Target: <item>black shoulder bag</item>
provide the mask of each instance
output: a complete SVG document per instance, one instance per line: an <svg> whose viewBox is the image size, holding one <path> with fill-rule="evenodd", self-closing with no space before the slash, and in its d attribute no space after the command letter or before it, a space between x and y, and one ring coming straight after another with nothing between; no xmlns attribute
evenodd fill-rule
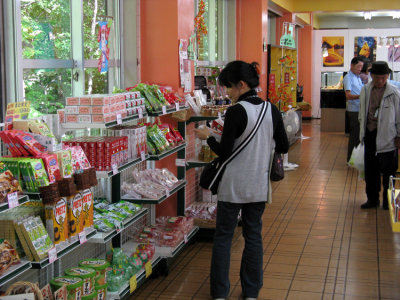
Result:
<svg viewBox="0 0 400 300"><path fill-rule="evenodd" d="M225 168L228 163L232 160L248 145L251 140L255 135L259 127L263 120L267 110L268 105L268 101L265 101L256 123L255 126L250 133L246 138L232 153L229 158L228 158L223 162L218 158L215 159L206 166L204 168L200 177L200 181L199 185L203 188L211 191L213 195L217 194L219 184L223 174Z"/></svg>

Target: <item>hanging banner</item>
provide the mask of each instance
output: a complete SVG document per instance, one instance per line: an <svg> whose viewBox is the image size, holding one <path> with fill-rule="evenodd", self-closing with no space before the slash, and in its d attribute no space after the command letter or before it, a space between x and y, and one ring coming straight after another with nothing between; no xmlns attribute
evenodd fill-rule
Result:
<svg viewBox="0 0 400 300"><path fill-rule="evenodd" d="M295 37L295 24L293 23L284 22L283 25L283 34L281 38L280 39L280 46L283 46L292 48L296 48Z"/></svg>
<svg viewBox="0 0 400 300"><path fill-rule="evenodd" d="M103 21L98 21L98 27L99 29L98 34L98 38L100 53L100 57L98 63L98 71L102 73L108 71L109 53L110 52L109 47L109 36L111 28L112 22L112 20L107 21L109 22Z"/></svg>

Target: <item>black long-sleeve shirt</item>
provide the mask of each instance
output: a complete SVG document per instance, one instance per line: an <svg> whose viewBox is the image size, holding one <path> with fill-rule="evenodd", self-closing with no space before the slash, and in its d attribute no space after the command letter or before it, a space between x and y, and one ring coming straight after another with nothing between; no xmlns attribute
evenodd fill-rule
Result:
<svg viewBox="0 0 400 300"><path fill-rule="evenodd" d="M248 120L246 111L242 105L233 105L227 109L225 116L224 127L220 143L213 137L208 137L207 142L210 147L223 161L229 157L233 150L235 140L243 134L247 125ZM281 114L275 105L270 103L272 112L273 130L273 137L275 141L275 151L279 153L287 153L289 148L289 142L285 131ZM252 90L240 96L238 101L246 101L256 105L261 105L264 101L257 97L257 93L253 90Z"/></svg>

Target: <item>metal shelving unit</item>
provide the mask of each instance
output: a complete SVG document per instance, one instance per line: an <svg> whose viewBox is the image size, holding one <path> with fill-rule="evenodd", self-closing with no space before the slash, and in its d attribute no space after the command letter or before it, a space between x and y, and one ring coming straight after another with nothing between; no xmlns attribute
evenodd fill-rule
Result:
<svg viewBox="0 0 400 300"><path fill-rule="evenodd" d="M167 107L165 108L165 112L161 111L151 112L153 113L148 113L148 116L155 117L156 117L169 114L180 110L184 110L188 108L187 106L183 106L179 108L179 110L176 109L176 107Z"/></svg>
<svg viewBox="0 0 400 300"><path fill-rule="evenodd" d="M92 237L89 242L94 243L107 243L110 241L122 231L131 226L134 222L148 214L148 210L147 208L143 208L140 210L135 214L133 216L126 219L122 222L122 228L118 230L117 229L109 231L110 232L99 232Z"/></svg>
<svg viewBox="0 0 400 300"><path fill-rule="evenodd" d="M14 279L26 271L30 269L31 269L32 266L30 261L21 259L20 263L11 267L1 276L0 277L0 286L2 286L10 281Z"/></svg>
<svg viewBox="0 0 400 300"><path fill-rule="evenodd" d="M117 121L113 121L105 123L63 123L62 126L65 129L83 129L87 128L100 129L110 128L115 126L124 124L136 120L140 119L138 114L136 114L122 119L122 121L119 125ZM147 113L143 111L143 116L140 117L147 117Z"/></svg>
<svg viewBox="0 0 400 300"><path fill-rule="evenodd" d="M140 204L159 204L186 186L187 183L186 180L181 180L163 196L157 199L153 199L147 198L137 199L133 198L128 195L126 195L122 196L122 200Z"/></svg>
<svg viewBox="0 0 400 300"><path fill-rule="evenodd" d="M57 260L74 250L80 246L80 242L79 239L75 241L67 244L66 244L57 251ZM48 257L38 262L31 262L33 270L34 269L42 269L50 265L49 259ZM92 228L88 228L85 230L86 234L86 239L88 240L93 237L96 233L97 231Z"/></svg>
<svg viewBox="0 0 400 300"><path fill-rule="evenodd" d="M19 205L20 205L29 201L30 201L27 195L22 195L18 197L18 201ZM6 211L10 209L9 206L8 202L6 202L1 204L0 205L0 213Z"/></svg>
<svg viewBox="0 0 400 300"><path fill-rule="evenodd" d="M150 155L146 154L143 160L141 157L140 157L133 160L125 163L117 168L118 172L114 173L114 171L96 171L96 174L97 178L109 178L119 174L124 170L125 170L138 164L148 159Z"/></svg>
<svg viewBox="0 0 400 300"><path fill-rule="evenodd" d="M155 155L149 155L148 161L149 160L160 160L168 156L185 148L186 147L186 143L183 143L171 149L159 154Z"/></svg>

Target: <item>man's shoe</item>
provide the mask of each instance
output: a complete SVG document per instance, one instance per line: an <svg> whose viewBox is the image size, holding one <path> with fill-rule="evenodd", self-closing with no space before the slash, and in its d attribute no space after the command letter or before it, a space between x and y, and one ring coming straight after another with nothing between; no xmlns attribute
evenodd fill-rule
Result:
<svg viewBox="0 0 400 300"><path fill-rule="evenodd" d="M363 209L366 209L375 208L379 206L379 203L374 202L370 202L368 201L366 202L360 206L362 210Z"/></svg>

